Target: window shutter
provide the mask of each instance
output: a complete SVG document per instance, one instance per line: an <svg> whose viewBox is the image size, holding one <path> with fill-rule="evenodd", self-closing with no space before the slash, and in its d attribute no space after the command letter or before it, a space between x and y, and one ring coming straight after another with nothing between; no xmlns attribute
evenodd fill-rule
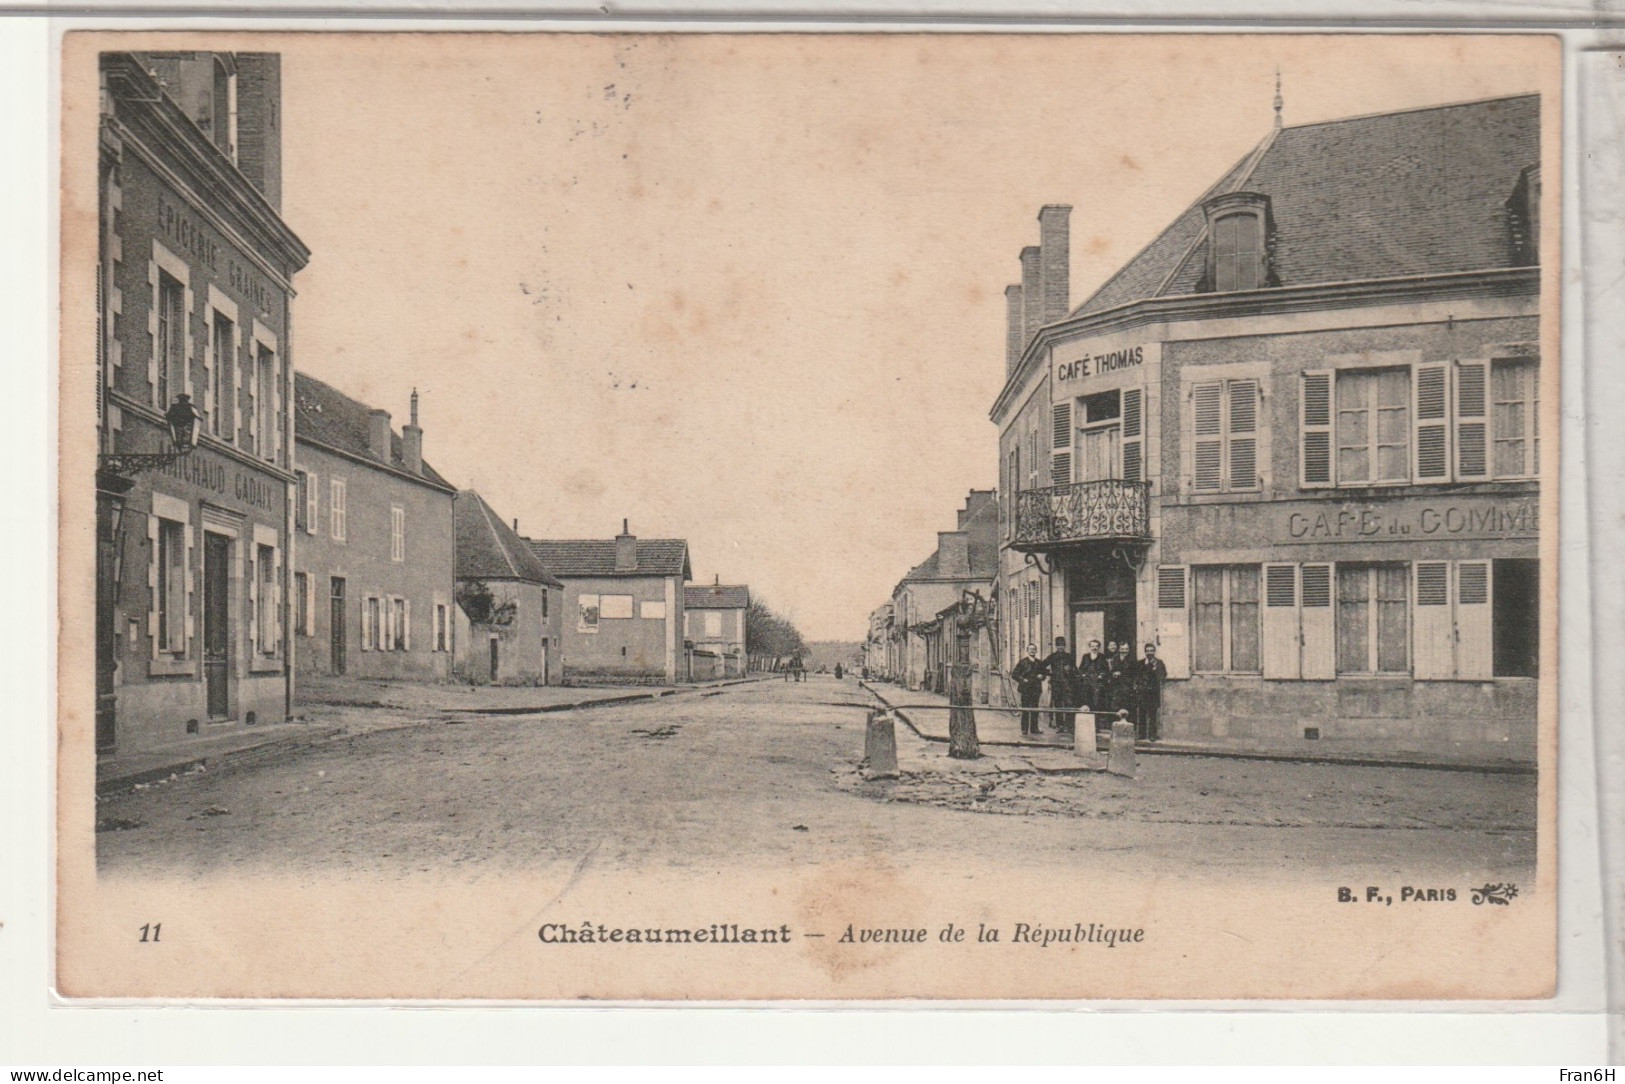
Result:
<svg viewBox="0 0 1625 1084"><path fill-rule="evenodd" d="M1122 476L1124 480L1136 482L1145 480L1145 468L1143 456L1143 388L1127 388L1122 391L1121 405L1122 427Z"/></svg>
<svg viewBox="0 0 1625 1084"><path fill-rule="evenodd" d="M1258 487L1257 427L1259 384L1255 379L1231 380L1228 385L1228 411L1227 444L1229 461L1228 466L1228 488L1234 490L1250 490Z"/></svg>
<svg viewBox="0 0 1625 1084"><path fill-rule="evenodd" d="M320 504L318 482L318 476L312 471L308 476L308 481L306 497L306 533L315 534L318 530L317 520Z"/></svg>
<svg viewBox="0 0 1625 1084"><path fill-rule="evenodd" d="M1454 676L1454 631L1450 602L1449 563L1445 561L1424 561L1414 563L1414 636L1415 646L1414 677L1418 680L1448 680Z"/></svg>
<svg viewBox="0 0 1625 1084"><path fill-rule="evenodd" d="M1072 403L1066 402L1052 405L1052 485L1068 485L1072 480Z"/></svg>
<svg viewBox="0 0 1625 1084"><path fill-rule="evenodd" d="M1413 370L1413 398L1415 414L1414 471L1417 482L1450 480L1448 374L1445 363L1416 365Z"/></svg>
<svg viewBox="0 0 1625 1084"><path fill-rule="evenodd" d="M1332 602L1332 566L1328 564L1306 564L1301 567L1300 617L1301 677L1306 680L1332 680L1335 676L1335 639L1334 608Z"/></svg>
<svg viewBox="0 0 1625 1084"><path fill-rule="evenodd" d="M1334 485L1332 449L1333 387L1334 374L1331 370L1306 371L1301 376L1300 397L1300 485L1304 488L1324 487Z"/></svg>
<svg viewBox="0 0 1625 1084"><path fill-rule="evenodd" d="M411 652L412 648L411 632L412 628L410 598L403 599L403 620L404 628L402 633L405 651Z"/></svg>
<svg viewBox="0 0 1625 1084"><path fill-rule="evenodd" d="M1218 492L1222 486L1223 412L1223 382L1208 382L1195 385L1192 392L1193 436L1192 459L1192 489L1196 492Z"/></svg>
<svg viewBox="0 0 1625 1084"><path fill-rule="evenodd" d="M1456 566L1456 677L1461 680L1487 681L1492 678L1493 630L1491 619L1491 583L1492 573L1490 561L1457 561ZM1537 620L1539 615L1531 614L1524 619Z"/></svg>
<svg viewBox="0 0 1625 1084"><path fill-rule="evenodd" d="M308 636L315 636L316 602L316 576L307 574L306 581L306 590L307 602L305 614L305 624L304 633Z"/></svg>
<svg viewBox="0 0 1625 1084"><path fill-rule="evenodd" d="M1456 364L1456 449L1455 480L1460 481L1480 480L1489 478L1488 445L1488 364L1483 361L1463 361Z"/></svg>
<svg viewBox="0 0 1625 1084"><path fill-rule="evenodd" d="M1156 590L1156 640L1170 679L1182 679L1190 677L1190 649L1188 636L1187 573L1185 566L1162 566L1157 569Z"/></svg>
<svg viewBox="0 0 1625 1084"><path fill-rule="evenodd" d="M1072 457L1071 452L1055 452L1052 461L1052 485L1058 486L1070 484L1072 478Z"/></svg>
<svg viewBox="0 0 1625 1084"><path fill-rule="evenodd" d="M1266 679L1295 680L1301 676L1297 567L1291 564L1270 564L1264 566L1264 606L1262 622L1262 674Z"/></svg>

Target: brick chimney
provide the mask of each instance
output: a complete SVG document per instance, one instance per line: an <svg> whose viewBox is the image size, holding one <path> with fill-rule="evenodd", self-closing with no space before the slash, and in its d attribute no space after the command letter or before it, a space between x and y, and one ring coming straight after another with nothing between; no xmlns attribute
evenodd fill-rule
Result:
<svg viewBox="0 0 1625 1084"><path fill-rule="evenodd" d="M1043 301L1041 259L1041 249L1037 246L1027 246L1021 250L1020 259L1022 274L1023 332L1022 349L1025 350L1033 335L1043 323Z"/></svg>
<svg viewBox="0 0 1625 1084"><path fill-rule="evenodd" d="M937 567L938 575L942 577L963 579L968 578L970 571L969 562L968 535L960 530L951 532L938 532Z"/></svg>
<svg viewBox="0 0 1625 1084"><path fill-rule="evenodd" d="M373 409L369 415L368 444L369 452L377 459L386 463L391 462L392 441L391 416L389 412L381 409Z"/></svg>
<svg viewBox="0 0 1625 1084"><path fill-rule="evenodd" d="M279 111L281 94L280 75L280 53L237 53L236 57L237 77L237 161L240 171L257 187L274 209L281 210L281 149Z"/></svg>
<svg viewBox="0 0 1625 1084"><path fill-rule="evenodd" d="M1006 339L1007 359L1007 375L1015 370L1024 352L1025 342L1023 315L1022 288L1020 284L1010 284L1005 289L1007 313L1007 335Z"/></svg>
<svg viewBox="0 0 1625 1084"><path fill-rule="evenodd" d="M638 567L637 538L629 532L629 521L623 519L623 531L615 540L615 569L619 572L635 571Z"/></svg>
<svg viewBox="0 0 1625 1084"><path fill-rule="evenodd" d="M418 392L414 387L410 400L410 422L402 429L403 443L403 461L405 469L414 474L422 474L422 431L418 423Z"/></svg>
<svg viewBox="0 0 1625 1084"><path fill-rule="evenodd" d="M1069 205L1046 205L1039 211L1042 296L1042 324L1056 323L1068 316L1070 295L1069 280L1069 219L1072 209Z"/></svg>

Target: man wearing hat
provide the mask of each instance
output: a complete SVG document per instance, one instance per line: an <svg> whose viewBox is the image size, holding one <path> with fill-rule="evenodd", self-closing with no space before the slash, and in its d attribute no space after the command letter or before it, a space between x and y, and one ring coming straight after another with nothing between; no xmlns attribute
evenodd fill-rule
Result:
<svg viewBox="0 0 1625 1084"><path fill-rule="evenodd" d="M1144 657L1135 667L1134 678L1137 706L1137 739L1154 742L1160 739L1160 709L1162 686L1167 676L1167 666L1157 657L1155 644L1149 642L1144 645Z"/></svg>
<svg viewBox="0 0 1625 1084"><path fill-rule="evenodd" d="M1055 650L1041 663L1050 679L1052 707L1056 710L1055 727L1058 733L1068 735L1073 733L1075 709L1081 704L1082 684L1078 669L1064 637L1055 637Z"/></svg>

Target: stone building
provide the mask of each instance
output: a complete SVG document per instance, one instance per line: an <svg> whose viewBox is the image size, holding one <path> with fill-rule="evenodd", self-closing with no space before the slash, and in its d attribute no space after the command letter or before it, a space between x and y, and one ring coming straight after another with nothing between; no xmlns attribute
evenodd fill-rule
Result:
<svg viewBox="0 0 1625 1084"><path fill-rule="evenodd" d="M721 585L719 576L713 585L685 587L685 643L689 644L697 661L690 665L690 679L742 676L746 669L746 613L750 604L750 589L744 585Z"/></svg>
<svg viewBox="0 0 1625 1084"><path fill-rule="evenodd" d="M558 684L564 675L563 625L564 585L537 559L526 542L474 490L459 492L455 507L457 600L455 639L458 677L473 684Z"/></svg>
<svg viewBox="0 0 1625 1084"><path fill-rule="evenodd" d="M940 626L938 614L961 601L967 591L979 592L984 598L992 596L997 567L997 501L993 490L972 490L956 516L956 529L939 532L937 549L898 582L890 600L894 640L889 664L891 678L912 689L943 690L943 665L951 660L937 653L941 641L933 635ZM994 673L984 673L983 682L996 681Z"/></svg>

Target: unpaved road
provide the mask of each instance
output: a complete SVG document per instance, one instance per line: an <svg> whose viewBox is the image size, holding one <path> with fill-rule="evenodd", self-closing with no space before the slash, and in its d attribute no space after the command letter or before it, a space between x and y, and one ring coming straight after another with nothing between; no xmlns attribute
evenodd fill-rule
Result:
<svg viewBox="0 0 1625 1084"><path fill-rule="evenodd" d="M537 868L593 850L596 867L712 869L817 865L881 853L900 863L1151 872L1178 878L1257 873L1322 881L1432 878L1527 880L1533 869L1535 779L1527 776L1172 757L1142 757L1139 778L998 776L906 778L896 783L864 783L852 772L862 747L864 712L865 694L851 682L815 677L804 684L762 683L644 703L538 716L476 716L370 733L100 801L99 821L132 826L98 833L98 854L103 871L169 873L306 869L380 874Z"/></svg>

